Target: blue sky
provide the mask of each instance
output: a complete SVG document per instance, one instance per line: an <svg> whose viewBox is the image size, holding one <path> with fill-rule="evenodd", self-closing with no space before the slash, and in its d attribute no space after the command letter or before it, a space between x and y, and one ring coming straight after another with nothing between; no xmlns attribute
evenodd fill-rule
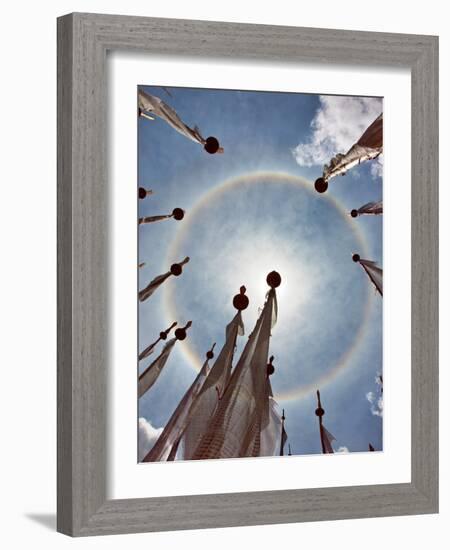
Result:
<svg viewBox="0 0 450 550"><path fill-rule="evenodd" d="M223 345L225 326L236 313L230 302L242 284L247 287L250 306L242 314L248 336L264 302L266 274L276 268L283 278L279 294L279 319L272 332L271 349L276 370L271 379L277 401L286 411L286 427L293 454L320 453L320 439L314 410L316 406L315 388L320 389L325 410L324 424L336 438L335 448L345 447L352 451L366 451L369 442L377 449L382 449L382 417L375 405L379 390L374 378L382 369L382 299L375 292L360 266L351 261L353 251L382 264L382 216L367 216L354 219L344 214L368 201L382 199L381 165L377 161L353 168L347 175L331 180L326 196L315 193L313 183L331 154L346 151L383 108L380 98L351 98L302 94L169 88L171 98L162 88L147 86L143 88L172 106L187 125L198 125L203 136L216 136L225 150L224 155L211 155L159 119L138 121L139 185L153 189L155 194L139 203L139 216L169 213L177 206L187 210L184 221L169 220L139 227L139 259L147 264L139 273L139 288L143 288L150 280L187 255L191 258L181 277L169 279L150 299L139 305L139 350L143 349L173 322L194 321L186 342L178 342L159 380L139 402L139 415L155 428L163 427L195 376L196 368L213 342L217 342L216 349ZM217 193L223 181L234 179L225 192ZM243 336L238 343L236 359L247 337ZM140 371L148 365L153 356L141 362ZM369 391L374 394L372 407L366 396Z"/></svg>

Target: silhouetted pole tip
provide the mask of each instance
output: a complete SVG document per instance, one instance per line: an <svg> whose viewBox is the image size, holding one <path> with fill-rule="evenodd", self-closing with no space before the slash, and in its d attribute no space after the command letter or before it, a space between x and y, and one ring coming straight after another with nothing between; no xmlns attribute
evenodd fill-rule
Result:
<svg viewBox="0 0 450 550"><path fill-rule="evenodd" d="M351 217L356 218L358 215L358 211L356 209L352 209L350 213Z"/></svg>
<svg viewBox="0 0 450 550"><path fill-rule="evenodd" d="M172 214L173 218L178 221L182 220L184 217L184 210L183 210L180 208L175 208L174 210L173 208Z"/></svg>
<svg viewBox="0 0 450 550"><path fill-rule="evenodd" d="M178 263L175 263L171 265L170 270L171 274L175 276L177 276L181 275L182 271L182 265Z"/></svg>
<svg viewBox="0 0 450 550"><path fill-rule="evenodd" d="M354 262L359 262L360 260L360 255L358 254L353 254L352 258Z"/></svg>
<svg viewBox="0 0 450 550"><path fill-rule="evenodd" d="M175 336L177 340L183 340L186 338L187 334L187 329L192 325L192 321L190 321L184 326L186 327L182 327L175 330Z"/></svg>
<svg viewBox="0 0 450 550"><path fill-rule="evenodd" d="M266 280L268 285L273 289L279 287L281 283L281 277L279 273L275 271L271 271L267 276Z"/></svg>
<svg viewBox="0 0 450 550"><path fill-rule="evenodd" d="M139 187L138 193L139 199L145 199L147 195L147 190L145 188L141 187Z"/></svg>
<svg viewBox="0 0 450 550"><path fill-rule="evenodd" d="M315 188L318 193L322 193L326 192L328 188L328 184L326 180L323 178L321 177L317 179L316 180L314 184Z"/></svg>
<svg viewBox="0 0 450 550"><path fill-rule="evenodd" d="M237 310L241 311L247 308L249 304L249 300L248 298L245 294L246 290L246 286L241 286L240 289L240 293L234 296L233 301L233 305Z"/></svg>
<svg viewBox="0 0 450 550"><path fill-rule="evenodd" d="M325 414L325 412L323 408L321 407L317 407L319 408L316 408L315 412L316 416L321 417Z"/></svg>
<svg viewBox="0 0 450 550"><path fill-rule="evenodd" d="M206 356L207 359L209 360L215 357L213 351L216 344L217 343L214 343L211 349L207 351Z"/></svg>
<svg viewBox="0 0 450 550"><path fill-rule="evenodd" d="M273 364L274 356L271 356L267 365L267 375L270 376L275 372L275 368Z"/></svg>
<svg viewBox="0 0 450 550"><path fill-rule="evenodd" d="M165 340L166 340L168 335L172 329L173 328L177 325L177 322L174 322L169 328L164 331L160 332L160 339Z"/></svg>
<svg viewBox="0 0 450 550"><path fill-rule="evenodd" d="M204 148L209 154L214 154L218 151L220 146L219 142L216 137L211 136L207 138L205 143Z"/></svg>

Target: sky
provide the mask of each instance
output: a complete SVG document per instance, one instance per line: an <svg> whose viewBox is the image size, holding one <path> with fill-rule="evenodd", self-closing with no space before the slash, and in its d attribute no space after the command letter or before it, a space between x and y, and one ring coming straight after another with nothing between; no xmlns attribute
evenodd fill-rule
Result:
<svg viewBox="0 0 450 550"><path fill-rule="evenodd" d="M382 450L383 409L377 375L382 372L382 300L360 266L351 260L355 252L382 265L382 216L349 217L349 210L382 198L382 158L362 164L331 180L326 194L317 194L313 185L323 166L337 152L345 153L382 110L382 99L304 94L141 86L146 91L168 103L188 126L198 126L204 137L215 136L224 148L224 154L209 155L201 146L178 133L163 120L138 119L138 185L154 190L151 196L139 202L139 216L169 214L176 206L186 210L183 221L170 220L139 226L139 261L147 263L139 272L139 289L147 285L154 276L166 272L172 263L191 257L180 277L170 277L149 300L139 304L139 351L155 340L174 320L181 326L191 319L193 323L186 340L177 343L157 382L139 401L140 455L154 442L196 375L209 348L216 341L216 356L224 342L225 328L235 314L231 299L244 284L251 304L243 313L246 336L238 339L235 363L265 301L267 273L275 269L281 274L282 283L278 290L278 321L272 332L270 353L274 355L275 373L270 377L276 401L285 410L286 428L293 455L321 453L316 406L316 389L320 390L324 410L324 424L337 440L333 444L336 451L367 451L369 442L378 450ZM141 373L163 348L161 343L155 354L139 363Z"/></svg>

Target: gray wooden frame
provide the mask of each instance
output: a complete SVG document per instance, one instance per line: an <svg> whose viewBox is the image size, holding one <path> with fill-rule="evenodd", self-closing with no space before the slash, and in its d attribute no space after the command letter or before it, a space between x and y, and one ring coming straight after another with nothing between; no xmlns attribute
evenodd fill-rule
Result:
<svg viewBox="0 0 450 550"><path fill-rule="evenodd" d="M438 511L438 58L438 37L427 36L133 17L75 13L58 18L58 476L57 528L61 532L75 536L281 523L397 515L434 513ZM155 54L205 56L379 66L409 67L412 75L412 435L412 482L399 484L120 500L106 500L106 437L107 411L105 397L108 339L107 267L108 241L108 190L106 152L106 53L110 50L133 50Z"/></svg>

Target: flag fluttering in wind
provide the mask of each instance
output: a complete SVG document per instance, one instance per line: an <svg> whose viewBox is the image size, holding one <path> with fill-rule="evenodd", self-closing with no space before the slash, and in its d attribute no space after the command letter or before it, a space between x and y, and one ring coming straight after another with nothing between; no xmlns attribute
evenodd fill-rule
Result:
<svg viewBox="0 0 450 550"><path fill-rule="evenodd" d="M260 456L261 448L261 433L269 421L270 403L271 392L267 362L268 358L271 330L276 321L276 293L275 288L282 282L279 273L273 272L267 276L267 281L270 287L263 309L249 338L231 376L230 381L219 401L217 408L192 458L197 459L242 457L251 456Z"/></svg>
<svg viewBox="0 0 450 550"><path fill-rule="evenodd" d="M345 175L348 170L357 165L365 161L375 159L382 153L383 147L383 114L381 113L377 118L366 130L357 142L349 150L346 154L339 153L330 160L329 164L324 166L322 176L315 181L315 188L317 192L322 193L327 190L329 180L338 175Z"/></svg>
<svg viewBox="0 0 450 550"><path fill-rule="evenodd" d="M162 119L178 132L193 141L203 146L207 152L211 154L218 153L223 153L223 149L216 138L212 136L205 139L201 134L199 129L196 125L193 129L184 123L174 109L159 98L139 89L138 95L139 111L139 116L152 120L154 118L148 114L150 113Z"/></svg>
<svg viewBox="0 0 450 550"><path fill-rule="evenodd" d="M154 446L144 458L143 462L174 460L178 449L181 438L189 422L193 405L207 378L209 371L209 360L213 358L213 354L214 344L211 349L207 352L205 361L200 371L180 402L165 427Z"/></svg>
<svg viewBox="0 0 450 550"><path fill-rule="evenodd" d="M322 451L323 454L327 454L334 453L332 442L335 441L335 437L327 430L323 424L323 417L325 413L321 403L319 390L317 390L318 405L315 411L316 416L319 418L319 426Z"/></svg>
<svg viewBox="0 0 450 550"><path fill-rule="evenodd" d="M241 287L239 294L234 297L233 304L238 311L231 322L227 325L225 333L225 342L193 406L191 417L183 438L184 454L184 459L191 459L195 452L200 439L204 434L208 425L229 382L231 373L234 353L236 346L237 337L244 335L244 328L241 311L248 307L249 301L245 293L245 287Z"/></svg>
<svg viewBox="0 0 450 550"><path fill-rule="evenodd" d="M158 215L152 216L143 217L139 218L139 225L151 223L168 219L173 218L178 221L182 220L184 217L184 211L180 208L175 208L171 214Z"/></svg>
<svg viewBox="0 0 450 550"><path fill-rule="evenodd" d="M185 327L176 329L175 333L175 337L168 341L164 347L161 353L142 373L139 377L138 384L138 395L140 399L155 383L163 369L177 340L185 340L187 333L187 329L193 324L190 320Z"/></svg>
<svg viewBox="0 0 450 550"><path fill-rule="evenodd" d="M383 201L379 201L377 202L370 202L360 207L361 208L351 210L350 215L354 218L360 215L381 215L383 212Z"/></svg>
<svg viewBox="0 0 450 550"><path fill-rule="evenodd" d="M166 329L159 334L159 338L144 349L139 355L139 360L141 360L147 357L152 354L155 346L162 340L166 340L168 335L172 329L173 328L177 325L177 322L173 322L171 326Z"/></svg>
<svg viewBox="0 0 450 550"><path fill-rule="evenodd" d="M142 200L149 196L153 194L153 191L150 189L146 189L142 187L139 187L138 192L138 198Z"/></svg>
<svg viewBox="0 0 450 550"><path fill-rule="evenodd" d="M358 253L352 256L353 261L360 264L370 279L381 296L383 295L383 270L377 266L375 262L369 260L361 259Z"/></svg>
<svg viewBox="0 0 450 550"><path fill-rule="evenodd" d="M189 257L186 257L182 262L178 263L172 264L169 271L165 273L154 278L144 289L140 290L138 295L141 302L146 300L168 279L171 275L178 276L182 273L182 269L185 264L189 262Z"/></svg>

